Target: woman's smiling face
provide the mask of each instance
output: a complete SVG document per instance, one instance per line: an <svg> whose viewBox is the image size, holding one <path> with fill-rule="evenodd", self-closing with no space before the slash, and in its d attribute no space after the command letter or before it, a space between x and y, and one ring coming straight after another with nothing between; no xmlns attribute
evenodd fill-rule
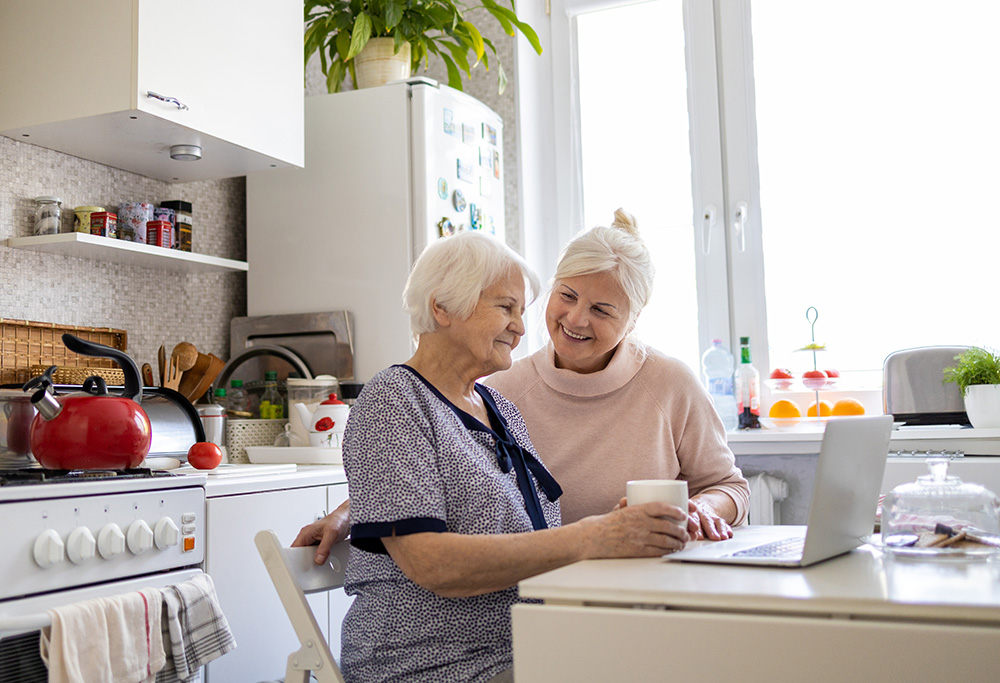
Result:
<svg viewBox="0 0 1000 683"><path fill-rule="evenodd" d="M598 371L606 367L618 345L629 331L629 303L626 295L609 271L563 279L557 282L549 298L546 310L546 325L554 346L557 366L585 374Z"/></svg>

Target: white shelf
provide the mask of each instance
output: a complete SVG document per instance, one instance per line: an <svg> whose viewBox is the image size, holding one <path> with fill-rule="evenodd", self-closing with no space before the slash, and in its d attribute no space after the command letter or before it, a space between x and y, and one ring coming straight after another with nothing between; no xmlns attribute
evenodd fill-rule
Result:
<svg viewBox="0 0 1000 683"><path fill-rule="evenodd" d="M181 251L110 238L75 232L47 235L7 238L6 246L75 257L92 259L116 264L191 273L230 271L248 271L247 262Z"/></svg>

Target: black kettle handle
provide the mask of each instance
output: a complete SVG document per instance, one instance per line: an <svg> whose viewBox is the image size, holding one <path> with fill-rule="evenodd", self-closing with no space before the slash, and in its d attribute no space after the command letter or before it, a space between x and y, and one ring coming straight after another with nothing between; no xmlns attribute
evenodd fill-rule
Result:
<svg viewBox="0 0 1000 683"><path fill-rule="evenodd" d="M120 395L140 403L142 391L140 375L138 367L134 360L127 354L120 350L104 345L85 340L65 332L62 336L63 342L68 349L76 353L87 356L107 358L115 361L120 365L124 373L124 389Z"/></svg>

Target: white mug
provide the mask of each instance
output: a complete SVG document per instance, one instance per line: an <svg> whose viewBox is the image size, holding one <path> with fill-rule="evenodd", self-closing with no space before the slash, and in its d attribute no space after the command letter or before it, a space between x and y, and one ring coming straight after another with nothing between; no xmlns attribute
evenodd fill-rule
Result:
<svg viewBox="0 0 1000 683"><path fill-rule="evenodd" d="M682 480L635 480L627 482L627 502L629 506L642 504L657 501L661 501L679 508L686 514L688 509L688 495L687 482Z"/></svg>

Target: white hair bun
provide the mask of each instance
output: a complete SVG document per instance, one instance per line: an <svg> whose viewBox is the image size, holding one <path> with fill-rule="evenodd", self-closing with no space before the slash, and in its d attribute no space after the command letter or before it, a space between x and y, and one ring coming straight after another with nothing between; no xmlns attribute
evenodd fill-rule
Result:
<svg viewBox="0 0 1000 683"><path fill-rule="evenodd" d="M627 212L622 207L615 211L613 220L611 227L623 230L632 235L638 236L638 230L636 221L633 215Z"/></svg>

